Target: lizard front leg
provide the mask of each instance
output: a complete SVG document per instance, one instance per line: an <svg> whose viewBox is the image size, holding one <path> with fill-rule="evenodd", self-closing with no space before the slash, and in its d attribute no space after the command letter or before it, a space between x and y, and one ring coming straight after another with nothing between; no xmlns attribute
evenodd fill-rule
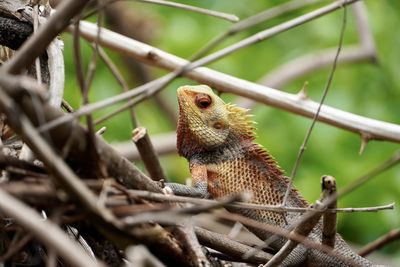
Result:
<svg viewBox="0 0 400 267"><path fill-rule="evenodd" d="M164 191L168 191L168 190L172 191L176 195L187 196L205 198L209 197L207 181L207 170L206 165L200 164L191 164L190 169L192 180L192 187L181 184L175 183L167 183Z"/></svg>

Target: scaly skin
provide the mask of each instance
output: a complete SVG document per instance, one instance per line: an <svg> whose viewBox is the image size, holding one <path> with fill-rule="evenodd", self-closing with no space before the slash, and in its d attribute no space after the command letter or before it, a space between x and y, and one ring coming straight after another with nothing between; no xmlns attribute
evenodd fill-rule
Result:
<svg viewBox="0 0 400 267"><path fill-rule="evenodd" d="M176 184L168 184L175 194L186 195L210 196L214 199L240 192L249 191L253 193L252 203L271 205L281 204L289 181L274 160L263 147L254 143L253 123L247 114L247 110L225 103L207 86L201 85L199 86L184 86L179 88L177 92L180 110L178 129L177 143L179 154L189 160L192 179L194 187L190 188ZM318 251L298 245L284 261L281 266L337 266L344 267L349 265L335 258ZM234 209L232 211L262 222L287 228L299 219L299 213L277 213L265 211L254 211ZM355 254L338 234L335 243L335 249L344 256L351 258L361 266L373 266L370 261ZM289 195L287 206L296 207L308 207L309 205L296 189L292 189ZM308 237L317 242L321 241L321 224L318 224ZM264 241L271 236L268 232L257 229L249 229ZM280 237L271 244L272 248L279 250L287 240Z"/></svg>

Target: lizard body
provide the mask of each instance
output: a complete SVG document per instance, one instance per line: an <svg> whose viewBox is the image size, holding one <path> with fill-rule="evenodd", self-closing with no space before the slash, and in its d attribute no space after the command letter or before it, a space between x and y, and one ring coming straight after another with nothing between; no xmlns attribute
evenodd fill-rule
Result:
<svg viewBox="0 0 400 267"><path fill-rule="evenodd" d="M179 154L189 160L193 186L192 189L178 184L168 184L175 194L186 195L210 196L215 199L232 194L248 191L253 193L252 203L268 205L278 205L282 203L289 181L275 161L262 146L254 143L254 126L245 109L224 103L208 86L201 85L199 86L184 86L179 88L177 92L180 112L177 135L177 145ZM344 267L349 265L337 259L322 252L298 245L284 261L281 266L337 266ZM290 225L294 223L299 219L300 215L296 213L280 213L258 210L234 209L230 212L235 212L256 220L288 229ZM371 262L353 252L341 237L337 233L335 243L335 249L346 257L350 257L361 266L372 266ZM288 200L287 206L296 207L308 207L309 205L296 189L291 189ZM308 237L317 242L321 242L321 224L319 223ZM268 232L257 229L249 229L261 239L266 240L272 235ZM270 244L273 249L279 250L287 240L283 238L278 238Z"/></svg>

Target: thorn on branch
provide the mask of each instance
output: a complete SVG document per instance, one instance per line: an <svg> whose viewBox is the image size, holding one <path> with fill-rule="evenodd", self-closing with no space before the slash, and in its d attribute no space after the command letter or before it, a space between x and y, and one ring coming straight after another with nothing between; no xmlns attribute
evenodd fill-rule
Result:
<svg viewBox="0 0 400 267"><path fill-rule="evenodd" d="M300 100L305 100L309 99L308 94L308 83L309 85L308 81L305 81L302 88L297 95Z"/></svg>
<svg viewBox="0 0 400 267"><path fill-rule="evenodd" d="M359 155L360 155L364 152L365 148L368 143L372 138L371 134L365 132L361 132L360 134L361 138L361 142L360 146Z"/></svg>

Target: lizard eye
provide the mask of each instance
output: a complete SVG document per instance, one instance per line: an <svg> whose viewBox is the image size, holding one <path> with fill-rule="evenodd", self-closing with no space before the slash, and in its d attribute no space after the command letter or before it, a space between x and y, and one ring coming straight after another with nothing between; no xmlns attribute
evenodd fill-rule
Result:
<svg viewBox="0 0 400 267"><path fill-rule="evenodd" d="M209 107L211 105L212 101L210 96L205 94L200 94L196 96L195 100L195 104L200 108L205 109Z"/></svg>

